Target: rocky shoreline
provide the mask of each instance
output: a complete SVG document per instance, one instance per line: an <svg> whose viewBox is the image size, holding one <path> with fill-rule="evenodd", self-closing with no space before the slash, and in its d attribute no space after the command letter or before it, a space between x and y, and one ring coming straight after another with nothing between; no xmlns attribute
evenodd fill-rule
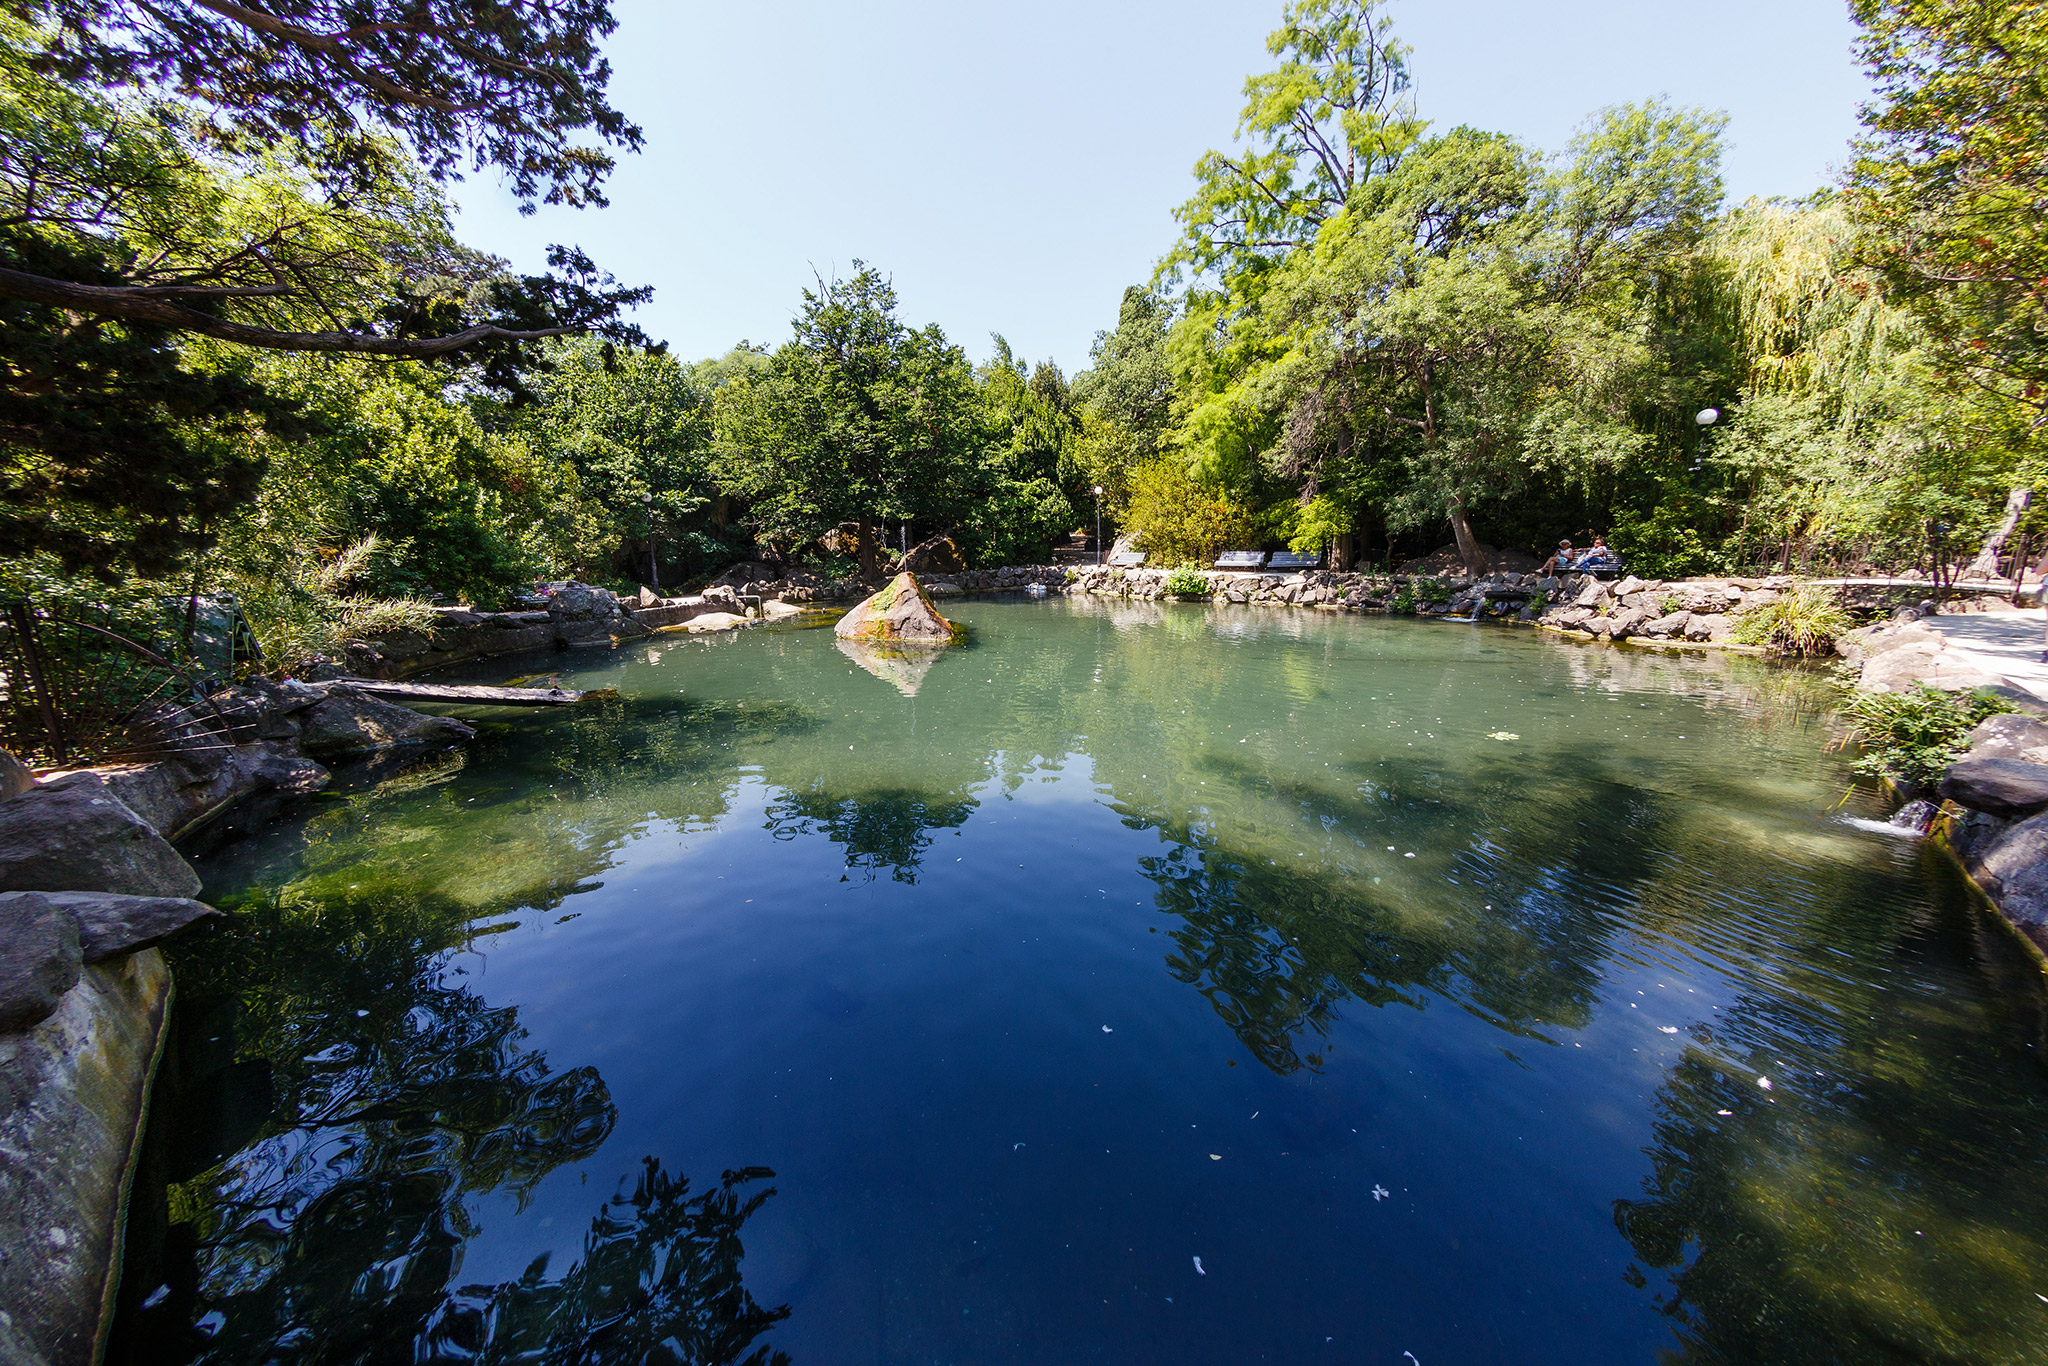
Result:
<svg viewBox="0 0 2048 1366"><path fill-rule="evenodd" d="M257 681L218 694L206 736L154 762L36 775L0 750L0 1138L0 1360L25 1366L71 1366L100 1359L120 1271L127 1198L173 993L172 979L157 944L224 917L199 899L200 878L170 842L191 835L243 799L266 794L298 796L326 786L332 763L399 751L429 752L470 738L470 727L364 696L342 684Z"/></svg>

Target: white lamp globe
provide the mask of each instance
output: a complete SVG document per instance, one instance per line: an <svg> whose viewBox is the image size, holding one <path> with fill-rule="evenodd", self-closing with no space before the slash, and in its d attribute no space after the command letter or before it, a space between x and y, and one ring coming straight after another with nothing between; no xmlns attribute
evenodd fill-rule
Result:
<svg viewBox="0 0 2048 1366"><path fill-rule="evenodd" d="M1718 409L1710 407L1698 412L1695 417L1696 423L1702 427L1709 426L1716 422L1720 415Z"/></svg>

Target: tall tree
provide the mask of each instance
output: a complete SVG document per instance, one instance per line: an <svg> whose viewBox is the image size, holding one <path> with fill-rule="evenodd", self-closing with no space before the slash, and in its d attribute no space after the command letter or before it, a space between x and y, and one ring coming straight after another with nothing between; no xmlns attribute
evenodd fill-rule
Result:
<svg viewBox="0 0 2048 1366"><path fill-rule="evenodd" d="M613 162L603 146L637 147L641 134L604 101L609 70L596 45L614 26L603 0L558 4L445 0L291 0L264 8L205 0L7 0L0 12L0 58L15 89L0 116L0 298L259 347L429 359L485 343L507 348L592 327L628 334L616 315L646 292L621 289L574 248L551 248L548 275L517 278L456 250L439 223L391 223L392 188L416 158L426 184L447 181L467 166L500 170L523 203L602 203L601 181ZM187 217L195 191L225 168L235 178L284 166L302 180L294 207ZM60 272L22 256L25 236L116 244L99 279ZM370 307L349 284L366 273L379 282L401 282ZM365 221L387 225L365 240Z"/></svg>
<svg viewBox="0 0 2048 1366"><path fill-rule="evenodd" d="M889 519L949 525L963 514L981 414L967 357L934 325L912 330L895 318L896 291L878 271L856 261L856 275L806 290L792 339L776 350L765 370L733 379L719 390L714 403L715 465L721 484L751 504L751 517L764 538L792 549L847 523L856 527L860 570L867 577L876 573L877 525Z"/></svg>
<svg viewBox="0 0 2048 1366"><path fill-rule="evenodd" d="M1917 312L1940 351L1941 364L2030 408L2038 425L2048 413L2048 163L2040 152L2048 142L2048 20L2037 0L1855 0L1852 11L1863 30L1860 53L1877 89L1865 112L1869 133L1849 176L1852 207L1870 229L1863 238L1893 300Z"/></svg>

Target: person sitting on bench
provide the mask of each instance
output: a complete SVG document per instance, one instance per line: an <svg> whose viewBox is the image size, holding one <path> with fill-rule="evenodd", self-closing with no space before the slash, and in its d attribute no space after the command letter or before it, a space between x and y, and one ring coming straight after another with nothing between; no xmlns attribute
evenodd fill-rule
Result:
<svg viewBox="0 0 2048 1366"><path fill-rule="evenodd" d="M1601 536L1595 535L1590 549L1577 561L1573 567L1580 570L1588 570L1612 566L1617 562L1617 558Z"/></svg>
<svg viewBox="0 0 2048 1366"><path fill-rule="evenodd" d="M1540 575L1548 577L1559 571L1570 568L1574 558L1574 549L1571 541L1567 538L1560 541L1556 552L1538 571Z"/></svg>

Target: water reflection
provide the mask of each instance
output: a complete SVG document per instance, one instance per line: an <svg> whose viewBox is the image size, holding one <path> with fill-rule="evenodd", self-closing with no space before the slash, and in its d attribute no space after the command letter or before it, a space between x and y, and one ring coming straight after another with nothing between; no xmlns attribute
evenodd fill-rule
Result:
<svg viewBox="0 0 2048 1366"><path fill-rule="evenodd" d="M763 1167L724 1172L718 1185L692 1196L688 1179L664 1173L659 1160L649 1157L629 1190L621 1189L592 1220L578 1263L560 1280L547 1280L547 1256L538 1257L515 1282L467 1287L449 1294L416 1335L413 1360L424 1362L607 1364L630 1363L652 1366L788 1366L788 1354L756 1341L789 1315L789 1308L764 1309L741 1283L741 1227L775 1192L750 1186L775 1174Z"/></svg>
<svg viewBox="0 0 2048 1366"><path fill-rule="evenodd" d="M460 757L366 774L305 817L219 852L210 885L245 888L230 955L183 964L170 1196L124 1330L161 1329L190 1359L773 1362L765 1337L790 1311L762 1307L741 1282L741 1226L763 1208L768 1172L696 1187L651 1159L593 1218L576 1257L514 1215L586 1174L609 1183L625 1160L700 1150L634 1124L684 1123L785 1173L768 1225L769 1301L799 1306L776 1341L811 1322L866 1322L887 1342L974 1343L990 1360L1020 1360L934 1288L903 1249L946 1248L931 1265L997 1258L1016 1322L1095 1310L1103 1266L1068 1258L1070 1231L1042 1240L1061 1270L1009 1259L1029 1218L1122 1221L1121 1257L1192 1204L1220 1223L1240 1172L1308 1247L1343 1221L1341 1190L1398 1184L1374 1106L1398 1107L1400 1128L1464 1120L1455 1188L1522 1212L1493 1255L1555 1235L1583 1264L1574 1310L1605 1326L1655 1301L1689 1361L2022 1360L2042 1336L2015 1317L2028 1277L2048 1253L2040 1086L2002 1023L1961 903L1929 906L1916 870L1816 817L1839 797L1812 714L1780 695L1761 706L1753 666L1556 645L1486 630L1102 603L981 612L974 649L910 677L871 668L816 632L661 644L579 669L619 695L560 715L489 716ZM1118 1167L1126 1151L1167 1141L1146 1108L1185 1105L1201 1180L1174 1176L1157 1206ZM1490 1289L1433 1281L1424 1257L1392 1276L1393 1298L1443 1297L1443 1319L1485 1322L1501 1304ZM1493 1181L1547 1137L1559 1187L1589 1186L1563 1215ZM1126 1105L1146 1124L1100 1144L1072 1142L1094 1095L1150 1098ZM1693 1012L1664 1011L1682 1037L1654 1032L1623 994L1697 985ZM872 1228L901 1230L870 1301L856 1311L841 1268L882 1247ZM1085 1338L1108 1360L1169 1350L1107 1318ZM1372 1094L1344 1062L1429 1036ZM1210 1147L1216 1113L1292 1134L1262 1156L1251 1132ZM1260 1303L1320 1272L1236 1271ZM1485 1105L1440 1110L1443 1094L1489 1070ZM1217 1051L1261 1065L1228 1073L1231 1090L1203 1079ZM1526 1360L1575 1359L1562 1341L1532 1342ZM1065 1054L1067 1012L1099 1052ZM896 1153L920 1153L915 1179L890 1185ZM1119 1262L1113 1274L1163 1294L1166 1281ZM1329 1256L1373 1257L1383 1226ZM999 1114L1009 1092L1033 1098L1034 1113ZM499 998L464 970L487 959Z"/></svg>

